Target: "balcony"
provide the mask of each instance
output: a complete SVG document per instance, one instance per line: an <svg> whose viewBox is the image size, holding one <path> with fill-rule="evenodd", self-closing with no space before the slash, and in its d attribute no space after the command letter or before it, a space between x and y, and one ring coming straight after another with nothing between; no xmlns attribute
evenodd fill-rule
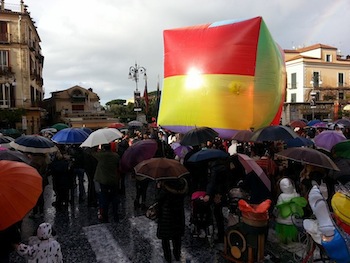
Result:
<svg viewBox="0 0 350 263"><path fill-rule="evenodd" d="M11 67L5 66L0 66L0 76L10 76L14 74L11 69Z"/></svg>

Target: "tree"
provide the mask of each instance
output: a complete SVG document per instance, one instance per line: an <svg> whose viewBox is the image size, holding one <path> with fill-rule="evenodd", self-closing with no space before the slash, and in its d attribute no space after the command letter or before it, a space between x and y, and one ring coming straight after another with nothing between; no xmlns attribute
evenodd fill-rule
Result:
<svg viewBox="0 0 350 263"><path fill-rule="evenodd" d="M17 123L22 121L22 116L25 115L25 109L21 108L19 109L0 109L0 121L1 119L0 125L4 127L2 128L15 128Z"/></svg>

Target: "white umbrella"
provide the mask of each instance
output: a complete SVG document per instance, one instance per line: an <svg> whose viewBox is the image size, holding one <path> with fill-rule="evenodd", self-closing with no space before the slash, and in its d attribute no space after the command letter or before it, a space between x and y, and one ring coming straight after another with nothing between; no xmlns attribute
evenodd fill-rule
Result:
<svg viewBox="0 0 350 263"><path fill-rule="evenodd" d="M79 146L82 147L93 147L104 144L107 144L117 139L122 138L123 134L118 130L114 128L103 128L95 131L91 133L87 139Z"/></svg>

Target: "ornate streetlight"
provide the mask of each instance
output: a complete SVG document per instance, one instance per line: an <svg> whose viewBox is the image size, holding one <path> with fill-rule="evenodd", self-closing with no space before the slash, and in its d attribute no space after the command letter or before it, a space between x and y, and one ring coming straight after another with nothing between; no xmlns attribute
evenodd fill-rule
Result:
<svg viewBox="0 0 350 263"><path fill-rule="evenodd" d="M310 83L312 86L312 90L310 93L310 106L312 110L312 121L315 117L315 112L317 96L316 97L317 93L315 90L315 88L318 88L322 83L322 79L321 81L320 76L318 72L314 72L311 79Z"/></svg>
<svg viewBox="0 0 350 263"><path fill-rule="evenodd" d="M135 66L131 66L129 69L129 79L135 81L136 85L136 91L138 91L138 87L139 75L142 74L143 74L145 80L147 77L146 72L146 68L145 68L141 66L137 65L137 63L135 63Z"/></svg>
<svg viewBox="0 0 350 263"><path fill-rule="evenodd" d="M136 85L136 89L134 92L134 111L136 112L140 112L142 109L141 104L141 100L140 93L138 90L138 83L140 75L140 74L143 75L144 79L148 78L147 77L146 72L146 68L140 66L135 63L135 66L131 66L129 69L129 79L134 80Z"/></svg>

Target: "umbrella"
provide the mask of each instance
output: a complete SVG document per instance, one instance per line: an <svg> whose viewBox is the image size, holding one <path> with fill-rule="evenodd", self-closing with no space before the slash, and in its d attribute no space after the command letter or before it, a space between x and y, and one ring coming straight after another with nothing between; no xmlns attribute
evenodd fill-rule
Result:
<svg viewBox="0 0 350 263"><path fill-rule="evenodd" d="M303 163L328 169L333 170L339 171L339 169L335 163L325 154L315 149L304 147L292 147L294 148L289 148L275 154L276 156L280 156L288 159Z"/></svg>
<svg viewBox="0 0 350 263"><path fill-rule="evenodd" d="M335 156L336 157L348 159L350 159L350 140L344 140L346 141L342 141L336 144L332 147L331 151Z"/></svg>
<svg viewBox="0 0 350 263"><path fill-rule="evenodd" d="M3 230L22 219L35 205L42 191L42 178L39 174L36 169L24 163L5 160L0 160L0 209L1 213L0 222L0 230Z"/></svg>
<svg viewBox="0 0 350 263"><path fill-rule="evenodd" d="M122 123L112 123L108 125L108 128L114 128L118 129L123 127L126 126Z"/></svg>
<svg viewBox="0 0 350 263"><path fill-rule="evenodd" d="M328 129L328 127L327 123L323 122L320 122L316 123L310 127L317 128L321 128Z"/></svg>
<svg viewBox="0 0 350 263"><path fill-rule="evenodd" d="M21 132L18 130L13 128L9 128L7 129L1 129L0 132L1 133L6 136L8 136L17 137L21 135Z"/></svg>
<svg viewBox="0 0 350 263"><path fill-rule="evenodd" d="M122 138L123 134L118 130L114 128L103 128L95 131L91 133L88 137L80 146L81 147L93 147L104 144L108 144L113 141L117 139Z"/></svg>
<svg viewBox="0 0 350 263"><path fill-rule="evenodd" d="M41 134L43 134L47 132L52 133L56 133L57 131L57 129L56 128L48 127L50 128L45 128L41 130L40 131Z"/></svg>
<svg viewBox="0 0 350 263"><path fill-rule="evenodd" d="M251 172L252 171L254 171L262 181L269 191L271 191L271 182L263 170L253 159L248 156L244 154L237 153L238 157L238 159L243 166L247 174Z"/></svg>
<svg viewBox="0 0 350 263"><path fill-rule="evenodd" d="M289 126L293 128L293 129L297 127L302 128L303 128L307 125L306 124L304 121L300 120L293 120L295 121L291 121L289 124Z"/></svg>
<svg viewBox="0 0 350 263"><path fill-rule="evenodd" d="M155 140L151 139L146 139L144 140L138 141L133 144L127 148L123 155L121 159L120 165L121 169L124 173L129 171L142 161L152 158L155 154L157 150L158 146L157 142Z"/></svg>
<svg viewBox="0 0 350 263"><path fill-rule="evenodd" d="M143 125L143 123L139 121L135 120L128 122L128 126L133 127L142 127Z"/></svg>
<svg viewBox="0 0 350 263"><path fill-rule="evenodd" d="M292 138L294 139L289 139L285 141L287 148L296 147L306 147L313 146L314 144L314 142L308 138L302 137L298 136L300 137Z"/></svg>
<svg viewBox="0 0 350 263"><path fill-rule="evenodd" d="M49 153L56 152L57 148L54 143L50 140L42 136L38 135L22 135L13 141L9 143L11 147L15 149L23 152L38 153Z"/></svg>
<svg viewBox="0 0 350 263"><path fill-rule="evenodd" d="M134 167L135 172L137 175L144 176L153 180L172 179L178 178L189 173L189 171L178 161L173 159L161 158L150 158L152 159L145 160L140 163Z"/></svg>
<svg viewBox="0 0 350 263"><path fill-rule="evenodd" d="M87 133L90 134L93 132L92 129L91 129L87 127L82 127L81 129Z"/></svg>
<svg viewBox="0 0 350 263"><path fill-rule="evenodd" d="M232 135L234 136L230 139L242 142L246 142L250 141L250 139L253 133L251 130L242 130L238 131L235 135Z"/></svg>
<svg viewBox="0 0 350 263"><path fill-rule="evenodd" d="M298 137L298 134L297 134L290 128L286 126L278 125L276 126L269 126L262 128L259 129L253 132L251 139L251 141L261 142L266 141L280 141L280 140L284 141Z"/></svg>
<svg viewBox="0 0 350 263"><path fill-rule="evenodd" d="M339 142L347 140L345 136L344 136L342 132L335 131L331 130L327 131L324 131L319 134L315 136L314 140L315 144L316 147L319 148L323 149L327 151L331 151L332 147Z"/></svg>
<svg viewBox="0 0 350 263"><path fill-rule="evenodd" d="M80 144L86 140L89 136L90 135L83 130L84 129L78 128L66 128L57 132L51 139L53 141L58 144Z"/></svg>
<svg viewBox="0 0 350 263"><path fill-rule="evenodd" d="M12 142L10 141L14 141L15 140L11 137L0 134L0 145L2 144L6 144Z"/></svg>
<svg viewBox="0 0 350 263"><path fill-rule="evenodd" d="M193 149L189 146L181 145L181 144L177 142L173 142L172 144L171 142L171 147L174 151L174 152L178 157L183 158L184 158L187 153Z"/></svg>
<svg viewBox="0 0 350 263"><path fill-rule="evenodd" d="M67 124L63 123L57 123L51 126L51 127L56 129L58 131L63 130L61 129L69 128L69 126Z"/></svg>
<svg viewBox="0 0 350 263"><path fill-rule="evenodd" d="M5 149L0 148L0 160L6 160L22 162L29 164L30 163L30 159L23 153L19 151L15 150L11 150L4 148Z"/></svg>
<svg viewBox="0 0 350 263"><path fill-rule="evenodd" d="M185 145L192 146L201 145L202 143L206 143L207 141L211 141L217 137L218 133L214 130L208 127L197 127L193 129L192 129L185 133L183 137L180 142L180 144Z"/></svg>
<svg viewBox="0 0 350 263"><path fill-rule="evenodd" d="M350 120L348 119L339 119L334 122L336 124L341 124L345 126L346 127L350 127Z"/></svg>
<svg viewBox="0 0 350 263"><path fill-rule="evenodd" d="M321 120L315 119L316 120L312 120L307 123L307 126L311 127L312 126L316 124L317 123L321 122Z"/></svg>
<svg viewBox="0 0 350 263"><path fill-rule="evenodd" d="M218 149L204 148L199 151L193 154L188 160L190 162L196 162L208 160L212 159L225 158L229 157L229 155L228 153Z"/></svg>

